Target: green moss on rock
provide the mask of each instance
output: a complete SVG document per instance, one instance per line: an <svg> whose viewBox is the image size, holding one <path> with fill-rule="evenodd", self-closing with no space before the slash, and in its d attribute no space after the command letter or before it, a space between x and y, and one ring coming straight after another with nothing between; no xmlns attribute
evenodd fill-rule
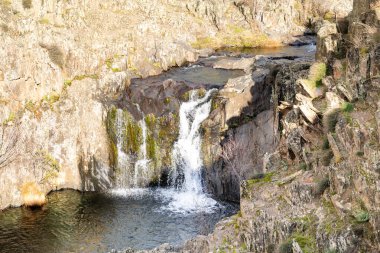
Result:
<svg viewBox="0 0 380 253"><path fill-rule="evenodd" d="M127 153L138 154L138 153L140 149L142 137L142 130L139 124L133 120L129 119L126 126L125 134L124 149Z"/></svg>

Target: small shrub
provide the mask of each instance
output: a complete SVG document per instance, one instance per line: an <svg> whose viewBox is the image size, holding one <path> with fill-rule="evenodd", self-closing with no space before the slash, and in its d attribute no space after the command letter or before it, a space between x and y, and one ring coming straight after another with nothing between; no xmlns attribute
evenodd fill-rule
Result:
<svg viewBox="0 0 380 253"><path fill-rule="evenodd" d="M30 9L32 6L32 0L23 0L22 3L24 9Z"/></svg>
<svg viewBox="0 0 380 253"><path fill-rule="evenodd" d="M351 103L345 102L342 106L342 111L346 113L351 113L354 109L354 105Z"/></svg>
<svg viewBox="0 0 380 253"><path fill-rule="evenodd" d="M334 13L330 11L328 12L326 12L324 16L324 19L330 21L334 21L336 16L335 13Z"/></svg>
<svg viewBox="0 0 380 253"><path fill-rule="evenodd" d="M315 238L312 237L312 236L305 234L300 234L296 233L293 238L299 245L301 247L302 251L306 253L311 252L316 252L316 245Z"/></svg>
<svg viewBox="0 0 380 253"><path fill-rule="evenodd" d="M330 182L328 178L325 178L321 180L317 183L315 190L315 195L318 196L322 195L327 188L329 188L330 184Z"/></svg>
<svg viewBox="0 0 380 253"><path fill-rule="evenodd" d="M72 85L72 80L65 80L64 83L64 89L66 89Z"/></svg>
<svg viewBox="0 0 380 253"><path fill-rule="evenodd" d="M322 80L326 75L327 71L327 67L325 63L316 63L312 65L309 72L309 78L308 78L311 82L315 83L315 86L318 87L322 85Z"/></svg>
<svg viewBox="0 0 380 253"><path fill-rule="evenodd" d="M293 253L293 245L292 240L288 240L288 241L282 243L279 248L279 252L282 253Z"/></svg>
<svg viewBox="0 0 380 253"><path fill-rule="evenodd" d="M363 157L364 156L364 152L363 151L360 151L356 152L356 155L360 157Z"/></svg>
<svg viewBox="0 0 380 253"><path fill-rule="evenodd" d="M300 163L299 167L300 169L305 171L308 170L308 167L306 163Z"/></svg>
<svg viewBox="0 0 380 253"><path fill-rule="evenodd" d="M8 125L10 123L14 122L16 119L16 114L13 112L11 112L8 117L8 118L3 121L2 124L3 125Z"/></svg>
<svg viewBox="0 0 380 253"><path fill-rule="evenodd" d="M164 104L167 105L171 103L171 98L168 97L164 99Z"/></svg>
<svg viewBox="0 0 380 253"><path fill-rule="evenodd" d="M366 211L360 211L359 213L355 215L355 218L358 223L364 223L369 221L370 217L368 212Z"/></svg>
<svg viewBox="0 0 380 253"><path fill-rule="evenodd" d="M341 109L337 108L338 109L333 109L326 112L323 116L323 126L326 133L331 132L335 132L335 127L338 121L341 111Z"/></svg>
<svg viewBox="0 0 380 253"><path fill-rule="evenodd" d="M53 104L59 101L60 97L61 96L57 93L55 92L51 92L53 93L44 96L43 98L44 102L45 100L49 105L51 108Z"/></svg>

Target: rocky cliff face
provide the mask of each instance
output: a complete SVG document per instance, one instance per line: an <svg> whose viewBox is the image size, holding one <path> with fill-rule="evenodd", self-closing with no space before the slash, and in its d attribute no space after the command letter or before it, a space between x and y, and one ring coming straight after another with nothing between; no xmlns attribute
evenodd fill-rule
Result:
<svg viewBox="0 0 380 253"><path fill-rule="evenodd" d="M106 128L108 106L128 85L132 77L144 77L157 74L172 67L194 60L210 51L203 49L213 46L259 46L292 40L290 35L301 34L309 16L310 4L293 1L289 4L276 1L263 3L256 1L225 1L221 4L214 1L166 1L162 0L148 1L67 1L8 0L0 2L0 101L1 106L0 117L3 133L1 137L2 141L0 167L1 188L6 189L0 197L0 208L24 203L20 188L31 182L37 183L39 190L45 193L53 189L64 188L95 190L110 187L115 173L112 167L112 150ZM280 36L275 36L283 18L286 22ZM327 13L322 4L318 4L319 16ZM340 16L341 10L335 10Z"/></svg>
<svg viewBox="0 0 380 253"><path fill-rule="evenodd" d="M378 225L379 208L378 197L379 173L379 102L380 90L379 67L379 1L355 1L353 11L348 18L346 29L340 30L342 23L324 22L318 29L318 54L317 63L299 63L281 64L272 83L274 115L279 137L275 151L267 154L263 168L270 169L261 174L257 174L242 182L240 190L241 213L218 224L213 234L199 237L187 243L181 252L313 252L378 252L380 248ZM236 152L235 157L242 159ZM166 251L174 250L167 247Z"/></svg>

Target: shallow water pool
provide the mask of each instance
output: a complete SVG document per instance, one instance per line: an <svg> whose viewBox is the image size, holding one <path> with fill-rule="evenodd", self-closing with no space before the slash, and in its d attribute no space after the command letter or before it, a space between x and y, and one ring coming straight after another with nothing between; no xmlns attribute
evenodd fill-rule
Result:
<svg viewBox="0 0 380 253"><path fill-rule="evenodd" d="M237 209L233 206L225 203L221 204L205 196L195 196L194 199L174 193L170 190L154 189L145 189L143 190L116 190L110 193L84 193L68 190L50 194L48 204L42 209L15 208L6 210L0 213L0 252L58 252L105 252L115 249L120 250L130 247L136 249L150 249L167 242L177 246L199 234L207 234L212 231L217 221L226 216L233 214Z"/></svg>

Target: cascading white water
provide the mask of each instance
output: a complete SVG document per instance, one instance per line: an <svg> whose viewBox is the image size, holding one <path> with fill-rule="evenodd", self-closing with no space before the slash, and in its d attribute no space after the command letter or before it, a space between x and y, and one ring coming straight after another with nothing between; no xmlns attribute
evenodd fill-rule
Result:
<svg viewBox="0 0 380 253"><path fill-rule="evenodd" d="M139 105L135 104L138 110L141 114L142 115L142 119L139 123L142 131L142 142L140 148L140 153L139 158L136 162L134 168L134 188L141 187L147 180L148 166L150 161L147 157L147 150L146 146L147 134L147 128L144 114L141 110Z"/></svg>
<svg viewBox="0 0 380 253"><path fill-rule="evenodd" d="M211 108L211 96L214 90L210 90L200 99L197 91L191 92L190 98L188 102L182 103L179 113L180 118L179 135L177 142L173 145L172 158L171 188L161 189L156 190L156 196L168 204L161 208L165 211L168 210L172 212L185 214L203 212L212 212L221 207L216 201L206 195L203 190L201 173L203 165L202 159L201 148L202 141L200 131L201 124L209 115ZM144 114L136 103L136 106L142 116L142 120L139 122L142 133L142 141L137 160L134 165L134 172L128 176L128 161L127 156L122 149L123 145L123 136L125 129L125 125L122 110L118 110L116 123L118 160L118 167L123 170L122 177L128 178L125 184L120 185L123 189L115 189L111 192L117 195L128 196L131 194L149 194L149 192L137 188L145 187L148 180L149 165L150 161L147 156L147 128Z"/></svg>
<svg viewBox="0 0 380 253"><path fill-rule="evenodd" d="M123 110L119 109L117 109L116 114L116 118L115 127L116 133L117 161L117 167L120 171L121 175L118 179L118 185L123 186L121 187L126 187L127 185L126 179L128 178L128 173L127 169L128 163L128 157L126 153L124 152L122 148L123 144L123 139L125 128L124 122L123 119Z"/></svg>
<svg viewBox="0 0 380 253"><path fill-rule="evenodd" d="M209 115L211 108L211 96L214 90L209 90L203 98L198 98L197 92L192 92L189 101L182 104L180 110L180 125L178 141L174 145L172 154L173 164L173 168L171 176L171 184L174 188L168 191L163 191L163 196L170 200L170 204L165 208L175 212L187 213L200 212L212 212L218 203L206 195L203 190L201 172L203 165L201 153L201 141L200 128L201 124Z"/></svg>
<svg viewBox="0 0 380 253"><path fill-rule="evenodd" d="M143 117L139 123L142 133L142 143L141 143L137 160L134 164L133 171L130 169L133 165L133 161L129 158L129 155L125 153L123 149L126 127L124 114L122 109L116 109L115 131L116 137L117 159L116 163L119 174L117 178L117 187L126 189L127 188L132 188L145 187L146 185L148 174L149 159L147 159L147 150L146 146L147 134L147 128L144 115L141 111L138 105L136 105L139 111Z"/></svg>
<svg viewBox="0 0 380 253"><path fill-rule="evenodd" d="M180 116L179 136L178 141L174 144L172 156L173 160L173 182L176 188L181 188L181 190L196 193L202 193L201 170L203 165L201 155L201 137L199 131L201 123L208 117L211 107L211 102L210 97L213 91L211 89L203 98L199 99L196 92L191 92L190 99L188 102L182 104L179 112Z"/></svg>

